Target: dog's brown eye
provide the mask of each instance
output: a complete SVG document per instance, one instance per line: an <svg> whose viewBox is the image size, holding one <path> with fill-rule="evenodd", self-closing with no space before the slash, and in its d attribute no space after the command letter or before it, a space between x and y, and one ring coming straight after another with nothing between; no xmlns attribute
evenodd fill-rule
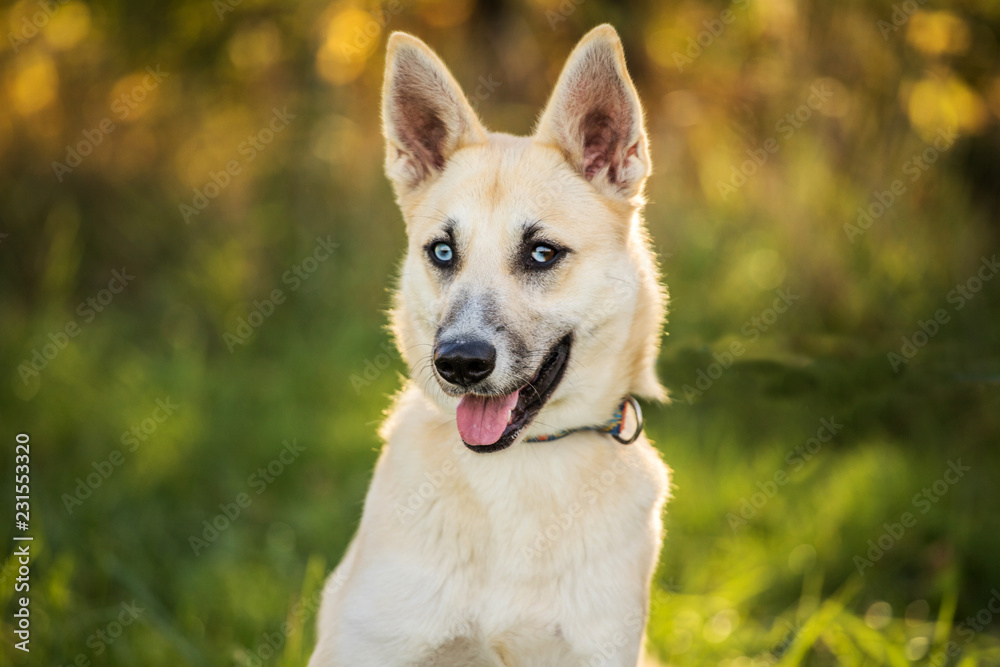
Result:
<svg viewBox="0 0 1000 667"><path fill-rule="evenodd" d="M552 262L558 254L557 250L549 246L542 244L537 244L532 250L530 257L533 262L543 265Z"/></svg>

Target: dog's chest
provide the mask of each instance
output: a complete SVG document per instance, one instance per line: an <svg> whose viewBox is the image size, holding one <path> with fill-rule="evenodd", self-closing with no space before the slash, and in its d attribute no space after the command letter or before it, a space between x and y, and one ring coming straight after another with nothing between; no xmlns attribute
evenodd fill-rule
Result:
<svg viewBox="0 0 1000 667"><path fill-rule="evenodd" d="M525 667L567 665L581 663L583 656L575 652L570 644L559 634L558 627L554 633L540 634L534 626L523 626L497 637L489 638L477 635L452 639L433 649L418 663L419 667L504 667L508 665L517 665Z"/></svg>
<svg viewBox="0 0 1000 667"><path fill-rule="evenodd" d="M467 477L453 488L443 488L431 511L415 518L434 539L424 542L425 556L441 585L438 596L440 613L428 618L422 633L433 634L433 627L444 629L422 665L555 665L582 664L593 645L626 630L639 635L645 612L645 586L651 559L655 558L659 535L649 530L652 500L661 494L655 483L633 464L605 465L588 474L523 477L516 484L499 473L470 490Z"/></svg>
<svg viewBox="0 0 1000 667"><path fill-rule="evenodd" d="M564 440L561 448L515 448L498 458L444 451L439 457L417 451L409 433L407 440L385 452L373 478L355 556L349 565L349 583L337 596L338 630L346 640L353 637L380 656L406 656L406 660L364 663L390 665L586 665L590 656L611 653L607 665L635 665L645 619L648 585L660 543L659 514L667 487L667 470L647 442L618 450L597 434Z"/></svg>

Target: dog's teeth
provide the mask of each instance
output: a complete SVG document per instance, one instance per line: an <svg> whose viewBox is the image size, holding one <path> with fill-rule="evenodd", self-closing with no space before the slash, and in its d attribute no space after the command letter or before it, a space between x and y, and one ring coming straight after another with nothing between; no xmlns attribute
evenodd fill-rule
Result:
<svg viewBox="0 0 1000 667"><path fill-rule="evenodd" d="M507 424L510 424L512 421L512 414L513 414L512 410L508 410L508 413Z"/></svg>

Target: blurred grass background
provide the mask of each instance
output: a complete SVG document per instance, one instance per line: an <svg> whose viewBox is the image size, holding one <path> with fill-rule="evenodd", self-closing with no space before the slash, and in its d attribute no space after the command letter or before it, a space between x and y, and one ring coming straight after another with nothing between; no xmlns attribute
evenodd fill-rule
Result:
<svg viewBox="0 0 1000 667"><path fill-rule="evenodd" d="M431 0L389 2L230 0L128 2L17 2L0 9L6 39L0 47L0 409L4 435L2 495L11 499L14 433L32 437L31 656L12 649L14 559L4 558L0 589L3 664L304 666L313 642L315 593L353 534L377 449L376 427L404 370L383 329L388 293L404 244L403 225L382 172L378 113L385 39L391 30L410 30L437 48L492 129L528 133L571 47L587 29L605 20L617 26L646 109L655 168L646 215L673 301L659 370L675 402L646 408L650 433L674 470L675 493L652 603L649 638L664 662L675 665L999 665L1000 510L1000 284L983 262L997 252L1000 172L1000 3L782 0L652 2ZM251 501L215 538L203 525L244 497ZM275 475L284 440L305 449ZM107 288L115 270L134 277L117 294ZM941 480L955 461L971 468L953 484ZM780 290L795 297L785 312L770 311ZM929 337L921 333L939 310L948 317ZM958 135L953 144L933 149L939 130ZM0 523L0 538L12 545L13 517ZM823 419L841 426L831 440L819 431ZM894 526L907 511L916 519L900 536ZM321 262L317 238L338 246ZM859 206L873 217L860 228Z"/></svg>

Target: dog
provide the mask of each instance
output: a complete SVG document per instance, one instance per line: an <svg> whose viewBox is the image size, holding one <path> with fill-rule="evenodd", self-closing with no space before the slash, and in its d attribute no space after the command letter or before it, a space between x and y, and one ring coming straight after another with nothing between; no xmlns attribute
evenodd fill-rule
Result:
<svg viewBox="0 0 1000 667"><path fill-rule="evenodd" d="M385 442L374 471L357 534L324 588L311 667L637 665L642 663L650 584L662 541L662 512L669 493L669 470L642 432L636 397L667 400L654 372L667 302L642 218L644 182L652 171L642 108L626 67L621 40L610 25L591 30L572 51L532 136L520 137L487 131L441 59L419 39L396 31L388 41L382 108L387 173L406 224L408 246L391 312L391 327L398 347L411 372L379 433Z"/></svg>

